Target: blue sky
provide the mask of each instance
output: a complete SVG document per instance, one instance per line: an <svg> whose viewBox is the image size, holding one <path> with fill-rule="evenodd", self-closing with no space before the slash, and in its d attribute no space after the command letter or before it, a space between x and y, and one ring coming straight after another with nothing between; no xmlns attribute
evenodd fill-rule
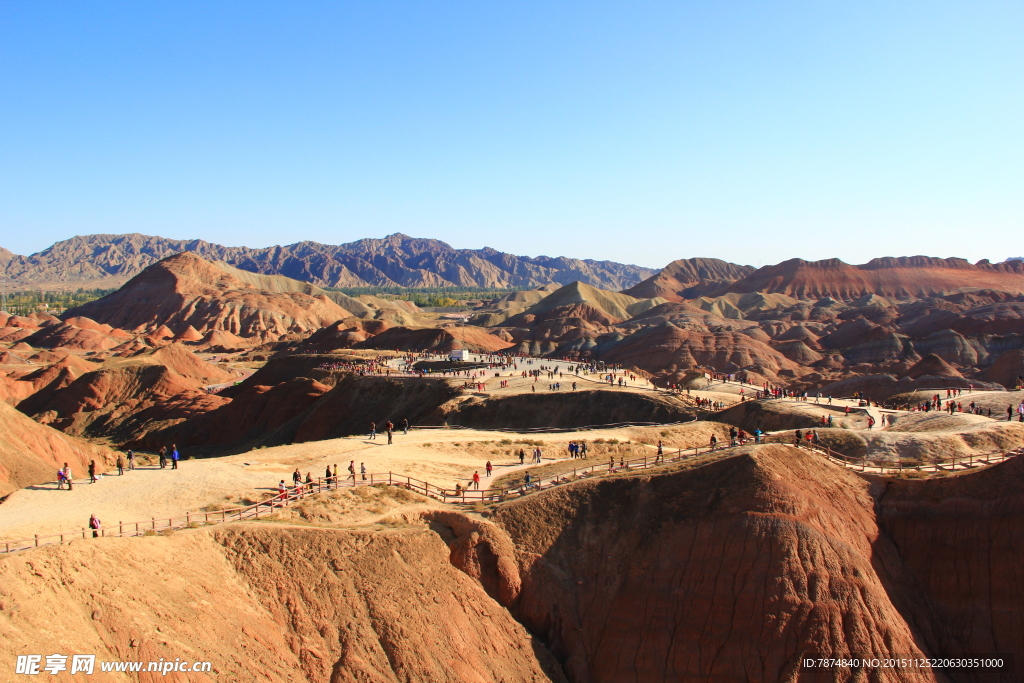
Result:
<svg viewBox="0 0 1024 683"><path fill-rule="evenodd" d="M1024 253L1024 4L1017 2L483 2L4 2L0 3L0 245L24 255L76 234L136 232L257 247L309 239L333 244L397 232L445 240L458 248L489 246L519 254L569 255L659 266L679 257L708 256L757 265L795 257L862 262L876 256L918 254L999 260Z"/></svg>

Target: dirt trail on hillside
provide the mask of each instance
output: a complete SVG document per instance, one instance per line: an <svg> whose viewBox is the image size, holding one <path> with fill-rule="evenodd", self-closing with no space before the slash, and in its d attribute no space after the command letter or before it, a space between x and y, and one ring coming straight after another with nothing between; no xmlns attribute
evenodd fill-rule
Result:
<svg viewBox="0 0 1024 683"><path fill-rule="evenodd" d="M337 464L340 478L347 476L348 463L354 459L357 472L364 462L369 473L395 472L443 486L465 485L475 470L486 480L484 466L489 459L495 468L494 478L518 468L518 459L512 455L522 447L529 452L531 445L514 441L542 441L546 459L564 456L562 445L575 438L630 438L625 430L523 436L471 430L412 430L408 436L396 432L393 446L387 446L386 434L375 438L346 438L261 449L234 456L180 461L178 471L148 465L119 477L115 470L93 485L80 475L72 491L58 491L55 483L25 488L11 494L0 506L0 538L12 540L83 528L93 513L107 526L159 517L179 516L212 505L228 506L242 499L262 500L274 492L280 479L291 485L291 474L297 467L304 476L309 471L314 478L323 477L327 466Z"/></svg>

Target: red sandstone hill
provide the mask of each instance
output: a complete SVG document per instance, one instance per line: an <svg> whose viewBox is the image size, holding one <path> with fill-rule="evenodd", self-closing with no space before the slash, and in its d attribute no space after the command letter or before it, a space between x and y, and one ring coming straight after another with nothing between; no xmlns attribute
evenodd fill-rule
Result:
<svg viewBox="0 0 1024 683"><path fill-rule="evenodd" d="M18 408L40 422L77 436L120 438L163 426L168 421L178 421L210 410L224 403L226 399L200 391L203 385L228 381L235 376L199 359L181 346L175 344L156 351L128 359L109 360L99 368L82 375L62 388L52 391L40 391L19 404Z"/></svg>
<svg viewBox="0 0 1024 683"><path fill-rule="evenodd" d="M672 262L655 275L622 292L640 299L660 297L670 301L680 301L714 293L725 289L732 283L753 273L755 269L750 266L743 266L712 258L689 258Z"/></svg>
<svg viewBox="0 0 1024 683"><path fill-rule="evenodd" d="M730 285L726 291L740 293L756 292L785 294L799 299L815 300L827 297L849 301L871 294L904 299L941 295L973 288L989 289L1024 294L1024 262L1014 262L993 264L983 260L974 265L963 259L953 258L946 259L916 256L895 258L879 258L862 265L851 265L835 259L810 262L795 258L775 265L763 267Z"/></svg>
<svg viewBox="0 0 1024 683"><path fill-rule="evenodd" d="M1019 492L1024 480L1024 460L1018 458L988 470L935 481L873 483L818 456L787 446L760 446L703 467L661 475L640 475L578 483L498 506L483 523L455 513L438 513L430 518L448 542L453 563L471 576L551 649L570 680L606 683L625 681L862 681L855 673L802 668L803 657L850 657L865 652L950 657L999 652L1024 656L1024 586L1017 569L1024 564L1024 548L1014 540L1024 533L1024 508ZM995 677L968 670L952 678L929 672L911 673L879 668L863 681L1019 681L1008 670Z"/></svg>
<svg viewBox="0 0 1024 683"><path fill-rule="evenodd" d="M85 475L90 460L96 460L101 472L114 463L116 456L108 449L92 445L61 433L54 429L37 423L5 403L0 402L0 496L4 496L19 488L56 480L55 471L65 463L70 465L76 478Z"/></svg>
<svg viewBox="0 0 1024 683"><path fill-rule="evenodd" d="M289 333L309 333L341 319L353 316L372 317L371 310L358 301L337 293L329 293L303 282L279 276L265 276L239 270L225 264L207 261L191 253L183 253L165 259L147 268L115 293L66 312L65 319L81 316L122 329L153 331L164 325L172 336L186 333L191 326L193 333L206 334L213 331L225 331L238 336L272 340Z"/></svg>
<svg viewBox="0 0 1024 683"><path fill-rule="evenodd" d="M744 370L775 379L784 370L795 371L799 365L768 345L739 332L699 332L680 328L669 322L658 326L645 328L622 339L601 356L603 360L627 367L636 367L651 373L665 373L673 377L695 368L715 368L724 372L736 372Z"/></svg>

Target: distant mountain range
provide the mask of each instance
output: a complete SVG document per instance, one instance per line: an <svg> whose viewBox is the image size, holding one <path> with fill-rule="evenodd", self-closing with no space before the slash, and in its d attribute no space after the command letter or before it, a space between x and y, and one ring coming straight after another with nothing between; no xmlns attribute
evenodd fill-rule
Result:
<svg viewBox="0 0 1024 683"><path fill-rule="evenodd" d="M324 287L360 287L364 286L522 288L578 281L603 289L618 290L628 288L658 272L653 269L607 261L584 260L565 257L529 257L512 255L492 249L456 249L439 240L414 238L398 233L379 239L364 239L343 245L327 245L309 241L259 249L223 246L199 240L176 240L134 233L125 235L102 234L81 236L58 242L44 251L28 256L20 256L0 247L0 280L13 287L78 286L117 287L159 260L178 253L193 252L208 260L222 261L243 270L267 275L282 275Z"/></svg>

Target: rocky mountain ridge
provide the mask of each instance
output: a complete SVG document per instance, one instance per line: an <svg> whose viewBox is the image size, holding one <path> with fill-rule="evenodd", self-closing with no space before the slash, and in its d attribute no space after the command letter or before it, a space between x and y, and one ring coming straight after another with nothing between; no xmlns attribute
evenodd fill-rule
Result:
<svg viewBox="0 0 1024 683"><path fill-rule="evenodd" d="M125 235L103 234L80 236L58 242L44 251L28 256L19 256L0 248L0 278L17 287L36 287L66 283L92 283L97 287L119 286L154 263L177 253L192 252L208 260L224 262L248 272L285 276L323 287L397 286L410 287L458 286L498 288L520 287L531 288L554 282L565 284L576 280L606 289L621 290L655 274L655 269L613 262L542 256L534 257L517 256L492 249L456 249L439 240L412 238L399 232L381 239L364 239L342 245L328 245L310 241L264 248L229 247L200 240L176 240L134 233Z"/></svg>

